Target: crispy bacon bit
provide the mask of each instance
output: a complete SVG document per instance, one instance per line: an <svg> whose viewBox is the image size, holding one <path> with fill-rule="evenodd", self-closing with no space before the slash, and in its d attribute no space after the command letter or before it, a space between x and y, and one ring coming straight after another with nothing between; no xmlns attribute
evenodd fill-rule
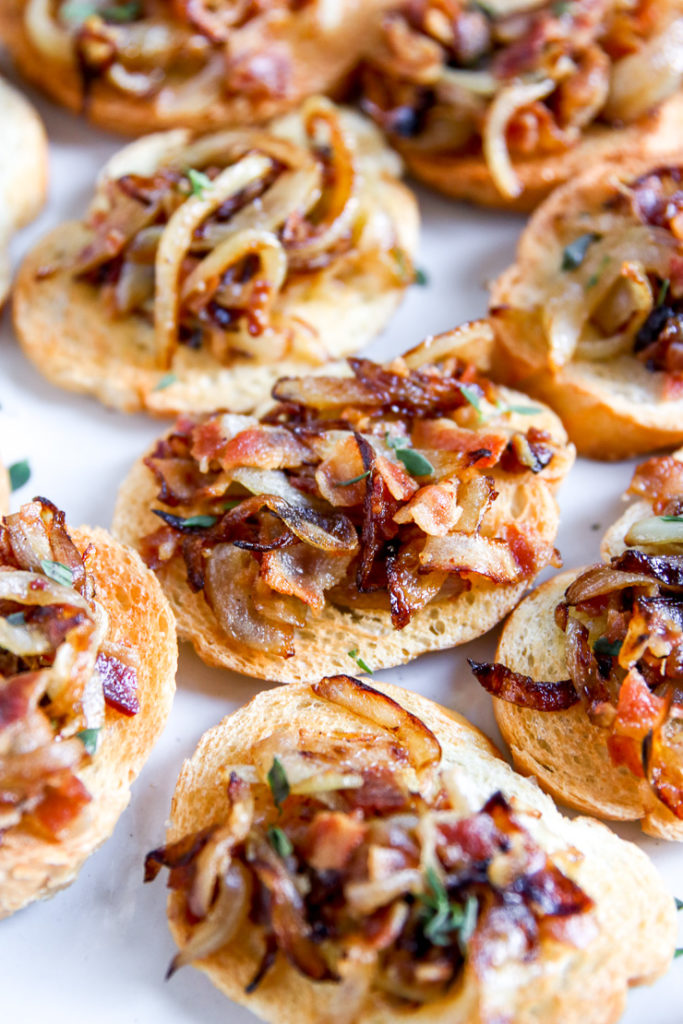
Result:
<svg viewBox="0 0 683 1024"><path fill-rule="evenodd" d="M472 671L483 687L494 696L521 707L542 711L554 711L565 710L578 702L579 698L571 679L555 682L535 682L532 678L513 671L502 664L478 663L468 659Z"/></svg>
<svg viewBox="0 0 683 1024"><path fill-rule="evenodd" d="M639 465L634 474L629 488L629 492L647 500L652 503L654 513L660 516L666 509L670 515L669 506L672 501L676 502L680 501L683 495L683 461L676 459L671 456L658 456L650 459Z"/></svg>
<svg viewBox="0 0 683 1024"><path fill-rule="evenodd" d="M361 359L350 361L354 377L281 379L273 391L282 402L261 420L218 413L192 420L185 416L145 461L159 485L159 499L167 508L152 509L167 525L142 539L141 550L154 570L182 557L191 588L204 591L224 633L242 644L288 656L295 652L295 629L305 623L308 613L319 614L327 601L377 601L377 607L390 607L394 629L404 629L413 615L444 591L452 599L479 577L508 584L529 578L554 559L554 550L534 533L530 524L491 515L501 474L538 475L556 452L551 436L531 425L523 435L502 418L497 429L479 427L472 394L497 404L496 386L454 357L413 370L399 359L386 368ZM229 579L215 568L230 563L229 545L249 553ZM529 466L510 454L510 439L519 438Z"/></svg>
<svg viewBox="0 0 683 1024"><path fill-rule="evenodd" d="M247 828L233 829L231 809L226 823L220 822L147 855L146 880L155 878L161 865L170 868L177 913L186 917L190 939L172 963L172 968L217 953L238 934L221 902L222 851L230 849L230 868L251 896L251 924L258 928L266 951L248 989L251 993L281 956L306 978L338 983L342 952L347 982L357 956L363 970L355 980L363 997L376 989L390 994L408 1010L442 998L470 963L479 974L498 964L536 958L547 937L571 946L594 936L593 901L546 854L499 791L474 813L451 806L448 786L437 760L421 761L429 773L431 798L423 796L404 766L418 767L409 746L415 735L432 736L426 726L384 695L339 676L314 686L315 692L389 731L393 745L407 744L401 759L372 752L381 748L381 733L375 739L348 731L317 740L328 748L311 752L311 739L295 729L279 728L263 742L293 783L285 803L277 810L260 754L254 767L260 781L246 786L255 812ZM192 907L192 896L201 875L204 891L215 894L199 916ZM349 788L347 780L361 774L362 785ZM229 938L221 932L221 921L227 924ZM330 771L339 783L329 785Z"/></svg>
<svg viewBox="0 0 683 1024"><path fill-rule="evenodd" d="M96 668L101 679L105 700L109 706L129 717L136 715L140 710L140 705L138 697L137 675L135 669L122 663L119 659L105 654L99 653L96 663Z"/></svg>

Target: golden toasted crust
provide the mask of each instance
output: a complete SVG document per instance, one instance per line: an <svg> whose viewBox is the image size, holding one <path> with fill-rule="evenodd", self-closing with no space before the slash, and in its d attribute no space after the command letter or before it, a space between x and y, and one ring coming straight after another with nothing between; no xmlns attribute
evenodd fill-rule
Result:
<svg viewBox="0 0 683 1024"><path fill-rule="evenodd" d="M90 764L77 774L92 796L92 802L84 809L81 829L58 842L51 842L13 828L4 834L0 843L0 918L7 916L36 899L50 896L73 881L85 860L112 832L119 817L129 802L131 786L164 728L173 699L177 661L177 644L172 613L154 575L145 567L137 554L118 543L104 530L85 527L71 533L81 552L92 542L98 551L93 566L98 599L109 615L109 635L114 641L132 644L139 654L137 673L140 710L134 717L126 717L107 707L97 751Z"/></svg>
<svg viewBox="0 0 683 1024"><path fill-rule="evenodd" d="M251 32L245 33L239 51L284 55L292 74L287 89L278 97L265 92L243 93L218 97L190 108L180 109L181 90L192 84L190 79L172 83L155 97L127 96L104 81L95 79L90 85L88 96L84 101L83 81L76 67L49 60L35 48L24 28L23 15L27 0L3 0L0 10L0 34L22 74L59 103L76 113L84 112L90 121L106 129L126 135L138 135L174 127L186 127L202 132L228 125L250 125L265 121L294 107L307 97L319 93L333 94L340 89L379 24L379 12L387 5L385 0L339 0L344 16L328 29L317 25L309 13L301 23L295 18L292 24L273 22L265 40ZM320 19L325 18L324 3L316 0Z"/></svg>
<svg viewBox="0 0 683 1024"><path fill-rule="evenodd" d="M70 221L53 230L29 255L18 272L13 299L14 323L24 351L48 379L67 390L93 394L105 404L129 412L144 409L156 415L173 415L183 411L209 411L223 406L234 412L249 412L264 402L278 377L317 372L317 365L294 356L266 365L243 356L224 366L206 349L194 350L181 344L174 353L170 378L156 363L153 325L139 317L110 318L95 287L73 278L69 267L91 236L83 224ZM378 334L401 300L406 286L379 286L376 274L347 269L337 278L329 270L311 281L295 280L286 285L277 302L279 312L310 325L328 359L338 359L358 349ZM377 166L376 182L367 181L378 208L385 210L393 223L399 247L411 257L417 247L419 216L414 195L387 171L386 150L376 132L365 121L349 113L342 114L345 126L357 140L363 163Z"/></svg>
<svg viewBox="0 0 683 1024"><path fill-rule="evenodd" d="M13 232L36 217L45 202L47 188L48 162L47 140L42 123L34 109L22 95L0 78L0 122L2 126L2 147L0 151L0 305L9 291L10 269L6 250Z"/></svg>
<svg viewBox="0 0 683 1024"><path fill-rule="evenodd" d="M612 1024L623 1013L628 985L652 980L667 969L672 954L675 926L673 902L646 856L591 819L566 820L535 786L514 773L485 738L464 719L419 696L387 684L372 683L424 721L438 738L443 750L443 767L455 770L474 806L480 806L496 789L539 815L523 820L541 846L554 855L558 863L596 902L597 936L583 950L557 945L545 946L539 959L496 970L481 984L468 967L463 980L443 999L420 1008L401 1008L376 992L355 1012L349 1008L349 993L341 984L312 982L298 974L281 956L252 996L243 991L254 975L262 953L262 943L254 927L248 924L233 945L196 964L223 992L267 1021L289 1024L337 1019L356 1024L388 1024L409 1019L426 1024L487 1024L504 1019L520 1024ZM204 735L193 757L183 766L173 800L168 842L221 819L226 810L226 768L253 762L252 747L274 729L304 723L307 731L314 727L321 735L359 729L359 718L316 697L308 687L300 684L261 693L246 706ZM188 938L177 895L169 898L170 929L180 946ZM363 734L375 728L363 718Z"/></svg>
<svg viewBox="0 0 683 1024"><path fill-rule="evenodd" d="M560 712L540 712L522 708L494 698L494 713L502 735L510 748L515 766L522 773L535 776L544 790L571 807L609 819L639 821L644 832L662 839L683 840L683 823L652 795L649 785L611 762L605 741L606 731L591 722L581 704ZM496 660L516 671L540 681L557 681L568 678L565 635L554 622L554 610L569 585L581 570L562 574L543 584L523 601L506 623L496 654Z"/></svg>
<svg viewBox="0 0 683 1024"><path fill-rule="evenodd" d="M524 189L518 198L508 199L496 188L483 156L462 156L424 152L409 143L397 145L411 172L418 178L450 197L496 208L522 212L530 212L555 189L597 162L611 158L620 160L648 153L665 152L683 129L683 95L676 95L650 116L628 127L591 126L582 133L581 141L575 146L556 154L532 157L517 157L513 160L514 170Z"/></svg>
<svg viewBox="0 0 683 1024"><path fill-rule="evenodd" d="M548 403L560 416L580 454L604 460L623 459L683 442L683 399L665 399L666 374L650 371L632 355L622 355L603 362L576 358L558 368L550 367L547 341L535 313L548 297L542 288L557 267L558 275L569 228L573 224L573 239L582 221L588 231L595 225L591 218L614 193L616 181L630 181L657 167L681 160L681 153L646 151L596 165L552 194L532 216L519 241L516 261L491 287L492 322L497 339L496 371L501 379Z"/></svg>
<svg viewBox="0 0 683 1024"><path fill-rule="evenodd" d="M394 630L389 611L345 609L327 603L320 615L310 619L308 626L296 631L297 654L285 659L227 640L202 592L193 593L187 583L184 562L177 558L156 573L175 613L180 638L190 640L204 662L229 668L253 677L284 682L314 681L322 675L347 672L354 667L347 652L356 649L373 671L406 663L425 652L453 647L481 635L500 622L517 603L527 587L527 583L497 585L487 581L474 582L471 589L453 598L434 601L416 613L404 630ZM558 525L558 507L550 487L560 483L574 462L572 448L559 452L557 476L550 481L539 479L517 484L497 480L496 516L505 521L521 520L549 544L554 543ZM151 510L157 503L157 485L142 459L137 462L119 490L113 521L113 533L126 543L138 548L142 538L157 529L160 522ZM536 417L519 416L521 430L535 424L550 431L558 440L564 437L560 422L546 409ZM503 389L502 400L514 404L525 397Z"/></svg>

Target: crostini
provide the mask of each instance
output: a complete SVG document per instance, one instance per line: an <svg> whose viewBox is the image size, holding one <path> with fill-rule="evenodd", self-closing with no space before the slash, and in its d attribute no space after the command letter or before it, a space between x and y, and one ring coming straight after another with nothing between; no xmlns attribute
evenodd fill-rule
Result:
<svg viewBox="0 0 683 1024"><path fill-rule="evenodd" d="M520 240L516 263L493 284L491 299L492 318L500 346L496 368L502 379L547 402L559 413L580 454L600 459L624 458L683 443L683 158L680 152L660 159L641 157L595 166L553 194L532 217Z"/></svg>
<svg viewBox="0 0 683 1024"><path fill-rule="evenodd" d="M581 571L561 574L525 599L506 624L493 665L473 665L476 676L495 697L495 715L518 770L535 775L543 788L568 805L613 820L640 820L644 832L664 839L683 840L683 765L681 688L683 679L683 453L651 459L636 470L629 492L640 497L607 533L602 548L605 562Z"/></svg>
<svg viewBox="0 0 683 1024"><path fill-rule="evenodd" d="M0 307L7 296L10 283L10 273L8 248L12 236L16 230L35 218L45 202L48 176L48 151L46 135L41 121L34 109L22 95L0 78L0 123L2 127L2 150L0 154Z"/></svg>
<svg viewBox="0 0 683 1024"><path fill-rule="evenodd" d="M284 378L273 389L276 404L260 419L225 413L184 417L134 468L120 490L114 517L114 533L139 550L158 575L176 613L179 631L208 663L226 666L257 678L308 681L351 667L350 657L374 670L407 662L425 651L454 646L488 631L508 613L542 567L554 562L558 510L553 491L572 466L574 453L557 418L545 407L530 404L526 396L496 386L465 357L468 351L490 347L493 335L483 322L432 339L387 366L353 358L346 377Z"/></svg>
<svg viewBox="0 0 683 1024"><path fill-rule="evenodd" d="M36 499L0 521L0 919L33 901L50 895L72 882L87 857L109 836L130 798L130 787L166 723L174 692L177 646L173 616L157 582L138 556L100 529L66 530L64 514L44 499Z"/></svg>
<svg viewBox="0 0 683 1024"><path fill-rule="evenodd" d="M266 3L232 3L227 0L97 0L83 3L70 0L4 0L0 8L0 33L21 72L58 102L107 129L131 135L181 126L205 132L220 126L253 125L291 109L312 94L334 90L344 81L375 29L384 0L315 0L302 4L289 0L270 0Z"/></svg>
<svg viewBox="0 0 683 1024"><path fill-rule="evenodd" d="M196 138L183 130L149 136L126 147L104 168L86 222L64 223L39 243L20 269L14 295L14 321L25 352L49 379L67 389L96 394L104 403L130 412L142 408L161 415L226 407L235 412L250 411L263 402L279 375L307 373L366 344L380 331L414 278L412 259L419 231L416 199L396 178L401 164L368 120L317 97L263 130L248 127Z"/></svg>
<svg viewBox="0 0 683 1024"><path fill-rule="evenodd" d="M486 3L464 0L410 0L384 15L382 36L375 50L370 52L362 74L362 104L384 129L417 177L453 197L509 209L530 210L552 190L601 158L669 148L683 126L682 74L683 16L680 0L636 0L625 4L609 0L575 0L571 3L537 0L494 0Z"/></svg>
<svg viewBox="0 0 683 1024"><path fill-rule="evenodd" d="M462 718L425 699L384 683L374 689L344 675L264 692L206 734L178 778L165 846L147 855L146 878L151 881L163 866L170 869L169 923L179 950L168 973L190 963L205 972L220 990L267 1021L288 1024L322 1020L350 1024L403 1021L532 1024L611 1024L623 1013L628 985L651 981L666 970L672 957L675 926L674 903L645 854L591 819L566 820L535 785L515 774L481 733Z"/></svg>

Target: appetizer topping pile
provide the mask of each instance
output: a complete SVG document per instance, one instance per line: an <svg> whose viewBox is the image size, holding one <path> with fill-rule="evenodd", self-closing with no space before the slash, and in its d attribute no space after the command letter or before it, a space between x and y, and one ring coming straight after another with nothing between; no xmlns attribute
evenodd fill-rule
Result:
<svg viewBox="0 0 683 1024"><path fill-rule="evenodd" d="M97 749L99 731L104 722L105 704L126 716L139 711L136 672L131 652L107 641L107 614L97 600L89 565L95 554L91 545L81 556L65 529L64 514L44 499L37 499L0 521L0 844L4 830L16 826L54 840L73 825L91 796L77 775Z"/></svg>
<svg viewBox="0 0 683 1024"><path fill-rule="evenodd" d="M89 219L93 237L72 266L74 275L100 289L112 317L139 315L154 324L156 365L168 368L178 345L207 350L222 364L237 356L272 362L292 353L317 364L329 358L313 326L283 308L283 300L292 289L311 302L325 298L325 285L361 273L375 280L376 291L405 286L414 278L410 259L398 248L394 226L358 169L354 143L333 104L317 98L303 106L303 144L256 129L237 129L192 140L181 132L159 137L155 171L146 174L132 173L103 177Z"/></svg>
<svg viewBox="0 0 683 1024"><path fill-rule="evenodd" d="M196 113L218 96L244 95L282 99L289 97L294 69L288 51L279 45L263 46L270 27L280 27L310 3L306 0L240 0L218 4L208 0L27 0L23 23L32 43L46 59L79 69L85 99L94 81L101 81L125 96L146 99L157 97L164 108L179 115Z"/></svg>
<svg viewBox="0 0 683 1024"><path fill-rule="evenodd" d="M683 819L683 463L669 456L647 460L636 472L630 490L651 502L654 515L634 523L625 537L627 549L608 563L590 567L571 584L555 613L556 622L567 635L566 656L570 679L556 683L538 682L502 666L470 663L478 679L491 694L520 706L542 711L563 710L580 701L593 723L609 731L607 744L611 760L647 782L654 795L676 816Z"/></svg>
<svg viewBox="0 0 683 1024"><path fill-rule="evenodd" d="M406 626L414 613L436 598L453 598L478 581L512 585L530 579L556 556L533 517L515 517L515 501L497 500L505 489L520 487L545 470L557 456L561 444L537 426L520 427L520 422L542 412L537 407L504 405L494 384L457 358L421 365L419 351L384 367L364 359L349 359L353 377L280 379L272 392L279 403L262 419L223 413L182 419L144 461L159 484L160 507L153 510L164 524L141 542L142 555L155 571L172 561L184 561L190 587L202 591L225 635L235 642L283 656L294 655L294 632L329 603L344 610L386 609L396 630Z"/></svg>
<svg viewBox="0 0 683 1024"><path fill-rule="evenodd" d="M637 0L631 4L609 0L585 0L480 4L469 0L410 0L386 17L381 45L368 61L363 74L364 108L392 135L426 152L483 156L499 192L512 199L523 191L513 166L513 158L557 153L577 143L585 130L595 123L623 124L640 119L678 89L682 78L678 53L683 42L683 17L674 0Z"/></svg>
<svg viewBox="0 0 683 1024"><path fill-rule="evenodd" d="M311 687L319 698L339 704L376 728L372 731L317 732L314 728L278 727L250 751L249 763L230 770L224 816L209 826L147 855L146 880L154 879L162 866L170 868L169 885L177 898L171 916L186 928L186 941L169 972L223 948L245 929L256 929L262 960L246 991L253 993L280 954L308 979L343 982L344 1004L340 1019L352 1019L372 990L418 1005L442 997L467 968L480 976L507 963L533 959L547 941L578 946L593 937L592 901L541 848L521 821L522 816L499 791L475 811L459 787L456 771L441 768L440 744L426 725L390 698L346 676L334 676Z"/></svg>
<svg viewBox="0 0 683 1024"><path fill-rule="evenodd" d="M573 229L562 254L560 277L540 316L549 341L551 362L558 367L574 357L604 362L622 355L634 355L648 370L666 373L665 398L678 398L683 387L683 171L680 166L666 166L650 172L634 181L619 184L617 190L591 220L591 231L586 231L587 215L576 216L567 227Z"/></svg>

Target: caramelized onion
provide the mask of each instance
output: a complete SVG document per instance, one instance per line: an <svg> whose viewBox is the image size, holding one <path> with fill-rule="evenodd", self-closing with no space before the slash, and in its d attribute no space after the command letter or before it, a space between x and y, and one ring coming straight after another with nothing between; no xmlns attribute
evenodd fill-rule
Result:
<svg viewBox="0 0 683 1024"><path fill-rule="evenodd" d="M393 732L410 753L411 759L417 769L437 764L441 757L441 747L433 733L422 721L391 698L360 681L344 674L325 678L311 687L317 696L343 707L360 717L368 719L382 728Z"/></svg>
<svg viewBox="0 0 683 1024"><path fill-rule="evenodd" d="M520 707L541 711L559 711L568 709L578 702L578 696L571 680L552 682L538 682L529 677L514 671L502 664L478 663L468 658L469 665L480 683L491 695Z"/></svg>

